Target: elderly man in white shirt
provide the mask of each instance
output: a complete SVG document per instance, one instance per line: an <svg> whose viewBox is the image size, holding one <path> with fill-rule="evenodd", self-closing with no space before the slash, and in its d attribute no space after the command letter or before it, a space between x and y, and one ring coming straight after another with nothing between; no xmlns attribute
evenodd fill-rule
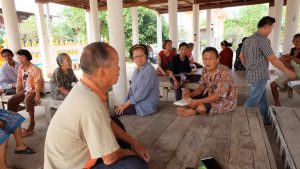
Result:
<svg viewBox="0 0 300 169"><path fill-rule="evenodd" d="M14 90L17 82L17 74L19 66L19 63L13 60L13 57L14 55L12 51L8 49L3 49L1 53L3 58L6 60L5 64L1 67L0 72L0 94L2 94L6 91L4 90Z"/></svg>

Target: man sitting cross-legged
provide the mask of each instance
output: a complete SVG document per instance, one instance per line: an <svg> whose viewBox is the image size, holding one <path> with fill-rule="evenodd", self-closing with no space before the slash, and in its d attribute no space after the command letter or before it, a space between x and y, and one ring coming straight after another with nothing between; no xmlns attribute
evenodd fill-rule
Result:
<svg viewBox="0 0 300 169"><path fill-rule="evenodd" d="M237 90L230 72L229 68L220 64L219 63L219 57L218 53L216 49L212 47L208 47L203 50L202 56L204 67L201 77L199 87L192 92L191 93L184 90L183 94L183 98L189 100L187 107L183 107L177 108L177 113L181 116L189 116L193 115L197 113L208 113L212 114L217 113L223 113L234 110L236 106L237 100Z"/></svg>

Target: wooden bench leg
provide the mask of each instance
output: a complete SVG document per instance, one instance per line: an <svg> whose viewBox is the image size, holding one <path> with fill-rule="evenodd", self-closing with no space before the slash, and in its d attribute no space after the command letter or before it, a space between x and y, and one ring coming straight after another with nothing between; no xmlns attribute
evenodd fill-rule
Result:
<svg viewBox="0 0 300 169"><path fill-rule="evenodd" d="M45 111L45 113L46 119L48 124L50 124L50 122L56 111L56 109L49 107L44 107Z"/></svg>
<svg viewBox="0 0 300 169"><path fill-rule="evenodd" d="M161 99L161 101L167 101L168 99L168 88L167 87L163 87L163 95Z"/></svg>

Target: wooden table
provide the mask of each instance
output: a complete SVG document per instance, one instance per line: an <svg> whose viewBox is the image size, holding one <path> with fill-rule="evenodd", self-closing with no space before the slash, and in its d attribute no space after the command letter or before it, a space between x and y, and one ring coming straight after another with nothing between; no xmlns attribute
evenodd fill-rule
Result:
<svg viewBox="0 0 300 169"><path fill-rule="evenodd" d="M271 116L272 124L275 134L276 138L283 161L285 168L294 169L300 169L300 109L287 108L281 107L275 107L271 106L269 110Z"/></svg>
<svg viewBox="0 0 300 169"><path fill-rule="evenodd" d="M151 156L151 160L149 164L151 169L184 169L187 167L195 167L200 164L200 159L211 156L214 157L223 169L277 169L273 155L262 121L262 117L257 109L247 109L240 107L232 112L222 114L210 115L199 115L188 117L179 117L176 113L176 106L169 102L161 102L159 112L153 115L145 117L131 116L124 116L120 118L130 134L136 138L150 150Z"/></svg>

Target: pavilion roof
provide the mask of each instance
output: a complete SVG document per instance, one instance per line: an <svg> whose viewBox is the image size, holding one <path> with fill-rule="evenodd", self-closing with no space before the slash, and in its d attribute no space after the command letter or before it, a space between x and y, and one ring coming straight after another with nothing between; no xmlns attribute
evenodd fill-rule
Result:
<svg viewBox="0 0 300 169"><path fill-rule="evenodd" d="M270 7L274 5L274 0L178 0L178 12L192 11L192 8L193 4L199 4L199 9L201 10L219 8L229 7L240 6L250 5L266 3L270 3ZM123 0L123 4L124 8L132 7L141 6L152 9L159 12L160 13L168 13L168 0ZM89 0L35 0L36 2L41 3L55 3L84 9L89 10ZM99 10L106 10L107 8L107 0L98 0L98 6Z"/></svg>

